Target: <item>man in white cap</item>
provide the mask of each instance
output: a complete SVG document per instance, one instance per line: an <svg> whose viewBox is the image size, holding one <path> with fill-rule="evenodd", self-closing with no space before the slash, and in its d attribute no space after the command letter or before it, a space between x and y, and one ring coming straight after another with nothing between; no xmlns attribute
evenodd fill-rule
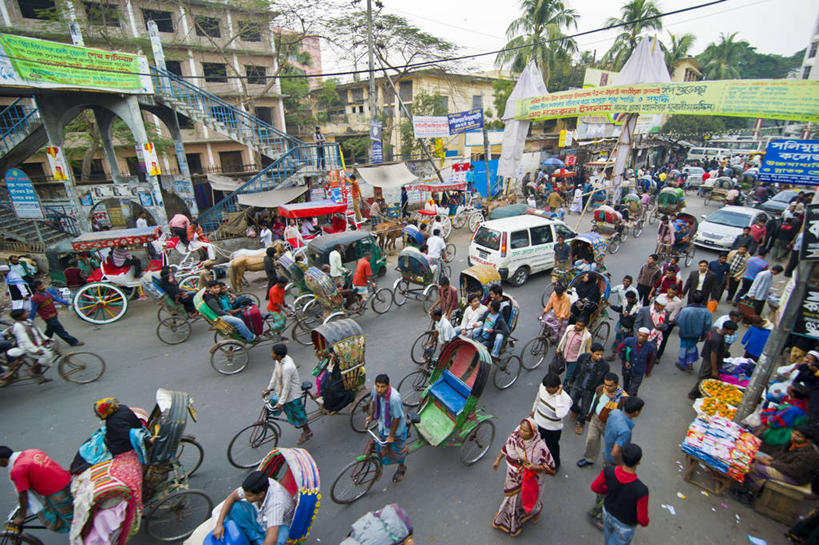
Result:
<svg viewBox="0 0 819 545"><path fill-rule="evenodd" d="M8 265L0 265L0 276L4 277L6 283L12 310L25 308L28 306L27 302L31 295L30 289L26 283L18 273L11 270Z"/></svg>
<svg viewBox="0 0 819 545"><path fill-rule="evenodd" d="M622 362L622 368L623 386L629 396L637 396L640 385L647 371L653 365L657 350L656 345L648 340L651 330L646 327L640 327L635 336L626 338L618 347L618 354Z"/></svg>

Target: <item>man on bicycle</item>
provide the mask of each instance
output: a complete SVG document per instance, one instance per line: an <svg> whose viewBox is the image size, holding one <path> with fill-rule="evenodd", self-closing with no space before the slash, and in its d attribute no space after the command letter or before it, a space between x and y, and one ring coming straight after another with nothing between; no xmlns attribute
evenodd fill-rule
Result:
<svg viewBox="0 0 819 545"><path fill-rule="evenodd" d="M451 286L449 278L445 276L441 276L438 288L438 297L430 309L430 315L437 308L441 309L442 314L448 318L450 317L452 312L460 307L459 305L457 289L453 286Z"/></svg>
<svg viewBox="0 0 819 545"><path fill-rule="evenodd" d="M268 402L268 407L275 415L284 410L288 422L295 427L303 431L296 444L302 444L311 438L313 434L309 427L301 396L301 380L296 366L293 360L288 354L287 346L282 343L276 343L272 348L272 357L274 361L274 369L269 384L263 392L263 398L273 393Z"/></svg>
<svg viewBox="0 0 819 545"><path fill-rule="evenodd" d="M368 286L371 285L375 288L375 284L371 280L373 274L370 263L371 255L371 251L367 250L357 263L355 272L353 278L353 288L356 294L361 308L366 302L368 295Z"/></svg>
<svg viewBox="0 0 819 545"><path fill-rule="evenodd" d="M370 414L365 421L366 427L374 420L377 424L377 434L382 443L387 443L383 447L378 442L374 445L383 465L399 464L392 481L396 484L402 480L406 472L406 446L407 430L405 413L399 392L391 387L388 375L380 373L375 380L375 385L372 395L373 402Z"/></svg>

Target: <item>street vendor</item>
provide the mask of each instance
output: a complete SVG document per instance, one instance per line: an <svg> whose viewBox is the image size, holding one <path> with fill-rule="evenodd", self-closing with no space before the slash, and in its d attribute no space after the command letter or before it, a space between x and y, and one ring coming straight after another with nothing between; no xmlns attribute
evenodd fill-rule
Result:
<svg viewBox="0 0 819 545"><path fill-rule="evenodd" d="M790 430L799 425L808 424L808 398L811 389L803 382L795 382L788 387L787 395L780 404L764 409L760 415L761 425L754 430L754 434L761 438L765 445L776 447L785 444L790 438Z"/></svg>
<svg viewBox="0 0 819 545"><path fill-rule="evenodd" d="M688 396L692 401L698 399L701 395L699 388L702 381L710 378L719 379L719 370L723 359L730 356L729 348L730 344L737 341L737 323L731 320L727 320L721 327L717 327L711 330L708 334L701 350L702 363L698 375L698 379Z"/></svg>

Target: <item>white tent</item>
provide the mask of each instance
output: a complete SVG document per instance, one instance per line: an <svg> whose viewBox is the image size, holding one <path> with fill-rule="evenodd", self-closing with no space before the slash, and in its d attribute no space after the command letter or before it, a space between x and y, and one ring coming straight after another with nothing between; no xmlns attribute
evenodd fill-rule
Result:
<svg viewBox="0 0 819 545"><path fill-rule="evenodd" d="M245 193L238 195L238 201L240 205L262 208L274 208L280 205L288 203L306 192L308 188L307 186L297 186L281 189L276 189L267 191L251 193Z"/></svg>
<svg viewBox="0 0 819 545"><path fill-rule="evenodd" d="M497 174L501 176L514 177L518 176L527 133L531 122L515 120L515 105L518 100L549 94L541 72L534 62L530 62L524 70L508 99L502 119L505 123L501 157L498 164Z"/></svg>
<svg viewBox="0 0 819 545"><path fill-rule="evenodd" d="M372 186L383 188L396 188L413 183L419 178L407 168L406 163L400 163L396 164L371 167L361 167L357 168L358 175L364 182Z"/></svg>

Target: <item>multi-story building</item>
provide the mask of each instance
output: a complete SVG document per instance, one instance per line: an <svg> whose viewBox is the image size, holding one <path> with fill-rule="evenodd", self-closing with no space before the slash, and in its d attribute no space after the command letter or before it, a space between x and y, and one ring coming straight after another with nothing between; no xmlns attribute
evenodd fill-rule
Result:
<svg viewBox="0 0 819 545"><path fill-rule="evenodd" d="M87 47L137 52L152 56L146 24L151 20L156 23L163 46L167 69L209 92L245 110L280 129L286 130L279 81L268 77L276 72L278 59L275 52L276 23L272 11L240 9L234 5L204 0L71 0L67 3L57 0L0 0L0 32L71 43L68 24L70 9L81 30ZM249 148L180 115L185 151L191 173L196 176L211 172L229 174L252 172L270 161ZM22 167L35 181L42 198L59 197L62 184L49 182L49 170L44 154L38 153L25 161ZM123 175L140 176L134 145L123 141L116 141L119 169ZM97 182L111 178L111 171L101 152L93 159L90 179ZM321 69L318 38L307 38L303 46L312 59L312 64L305 70L313 72ZM178 172L174 150L171 146L160 153L163 173ZM165 126L150 113L143 113L147 128L167 137Z"/></svg>
<svg viewBox="0 0 819 545"><path fill-rule="evenodd" d="M799 76L802 79L810 79L815 80L819 79L819 14L817 14L817 20L815 24L808 43Z"/></svg>

